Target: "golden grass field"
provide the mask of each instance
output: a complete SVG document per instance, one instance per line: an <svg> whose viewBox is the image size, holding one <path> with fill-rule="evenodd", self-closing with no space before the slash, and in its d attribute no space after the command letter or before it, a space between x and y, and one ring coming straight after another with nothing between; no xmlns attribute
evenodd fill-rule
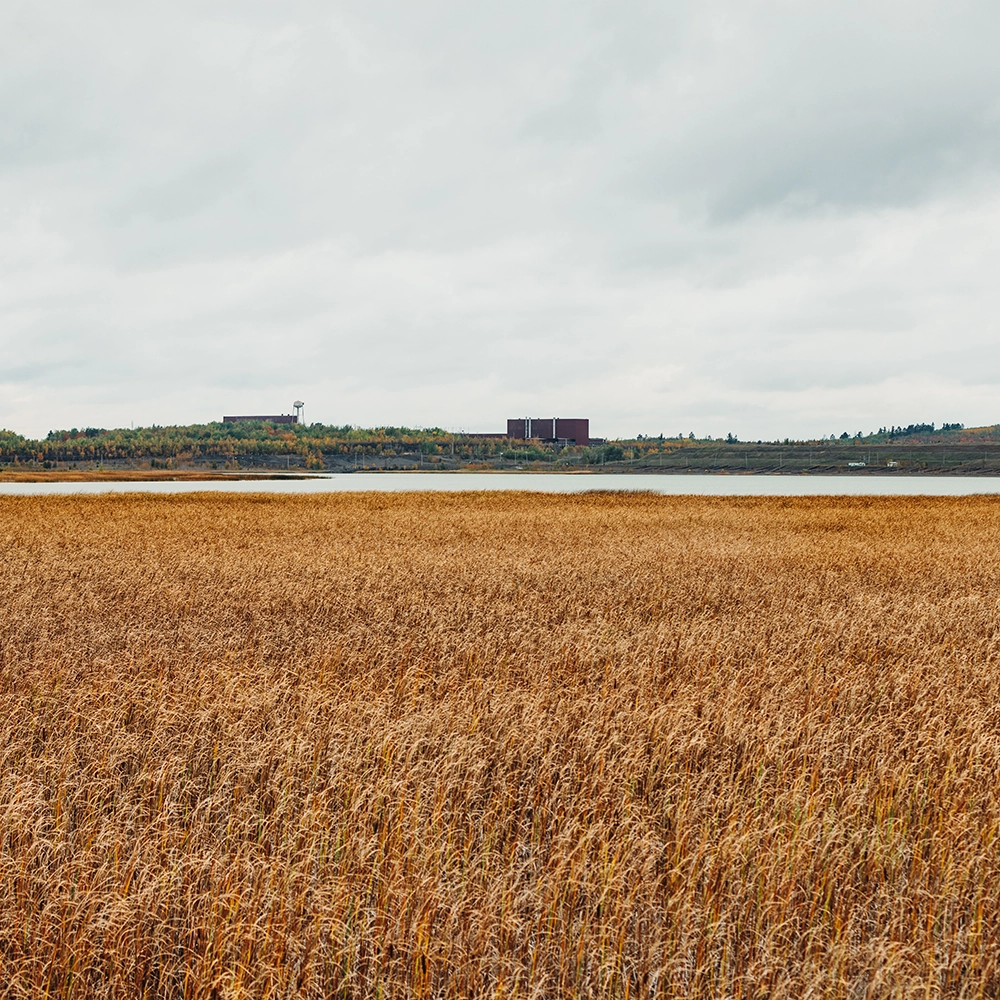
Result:
<svg viewBox="0 0 1000 1000"><path fill-rule="evenodd" d="M0 996L28 998L457 997L996 997L1000 989L1000 504L994 499L735 499L499 494L0 498Z"/></svg>

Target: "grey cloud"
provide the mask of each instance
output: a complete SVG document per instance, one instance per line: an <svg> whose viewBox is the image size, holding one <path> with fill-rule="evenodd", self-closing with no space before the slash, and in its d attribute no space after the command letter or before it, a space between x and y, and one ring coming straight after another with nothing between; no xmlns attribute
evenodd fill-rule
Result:
<svg viewBox="0 0 1000 1000"><path fill-rule="evenodd" d="M909 203L976 170L997 168L999 150L996 114L1000 71L987 52L1000 22L1000 12L981 5L896 7L891 5L823 4L783 9L781 20L752 3L738 8L733 20L739 30L706 30L698 67L688 58L665 68L655 99L636 103L635 113L645 127L634 131L639 138L636 169L626 172L648 195L669 201L689 199L719 222L777 205L800 209L832 204L840 207Z"/></svg>
<svg viewBox="0 0 1000 1000"><path fill-rule="evenodd" d="M412 6L395 1L181 3L148 7L97 2L79 10L23 5L0 12L0 357L6 361L0 423L27 429L16 393L34 393L63 424L115 421L108 385L121 382L127 418L191 420L251 395L311 393L315 419L493 426L511 406L589 413L608 434L725 419L716 432L794 433L847 407L858 419L939 394L988 415L991 379L997 379L995 279L1000 215L996 39L1000 10L984 2L657 3L553 0L486 6L439 0ZM981 382L967 392L970 365Z"/></svg>

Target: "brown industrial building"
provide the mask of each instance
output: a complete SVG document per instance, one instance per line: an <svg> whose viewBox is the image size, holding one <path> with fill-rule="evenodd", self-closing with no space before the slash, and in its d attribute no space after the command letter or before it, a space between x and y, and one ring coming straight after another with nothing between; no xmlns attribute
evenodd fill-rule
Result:
<svg viewBox="0 0 1000 1000"><path fill-rule="evenodd" d="M223 423L256 421L263 422L269 422L279 424L298 424L298 415L284 415L255 415L223 416Z"/></svg>
<svg viewBox="0 0 1000 1000"><path fill-rule="evenodd" d="M539 439L543 441L587 446L590 442L589 429L589 419L575 418L523 418L521 419L507 419L507 438L519 440Z"/></svg>

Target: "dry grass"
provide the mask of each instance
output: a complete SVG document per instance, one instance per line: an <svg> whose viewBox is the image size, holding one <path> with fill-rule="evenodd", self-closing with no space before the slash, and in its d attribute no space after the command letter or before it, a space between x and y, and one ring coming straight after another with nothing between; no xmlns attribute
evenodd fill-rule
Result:
<svg viewBox="0 0 1000 1000"><path fill-rule="evenodd" d="M291 472L259 473L219 472L178 469L173 470L113 469L46 469L28 470L12 466L0 468L0 483L91 482L119 482L194 481L305 478L314 478L307 473L303 474L295 470Z"/></svg>
<svg viewBox="0 0 1000 1000"><path fill-rule="evenodd" d="M0 498L0 837L0 989L9 997L758 997L996 996L1000 987L1000 635L1000 503L993 500L736 499L471 494L435 496Z"/></svg>

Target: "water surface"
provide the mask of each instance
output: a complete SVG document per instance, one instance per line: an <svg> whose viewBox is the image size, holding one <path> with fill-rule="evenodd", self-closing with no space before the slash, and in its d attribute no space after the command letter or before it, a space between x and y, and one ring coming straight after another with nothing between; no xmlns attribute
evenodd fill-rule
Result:
<svg viewBox="0 0 1000 1000"><path fill-rule="evenodd" d="M666 495L745 496L951 496L1000 494L1000 477L917 476L860 474L855 476L652 474L479 473L445 472L358 473L329 474L308 479L213 480L209 481L17 483L0 483L0 495L45 495L131 493L172 494L194 492L215 492L297 494L370 491L387 492L504 490L576 494L593 490L648 491Z"/></svg>

